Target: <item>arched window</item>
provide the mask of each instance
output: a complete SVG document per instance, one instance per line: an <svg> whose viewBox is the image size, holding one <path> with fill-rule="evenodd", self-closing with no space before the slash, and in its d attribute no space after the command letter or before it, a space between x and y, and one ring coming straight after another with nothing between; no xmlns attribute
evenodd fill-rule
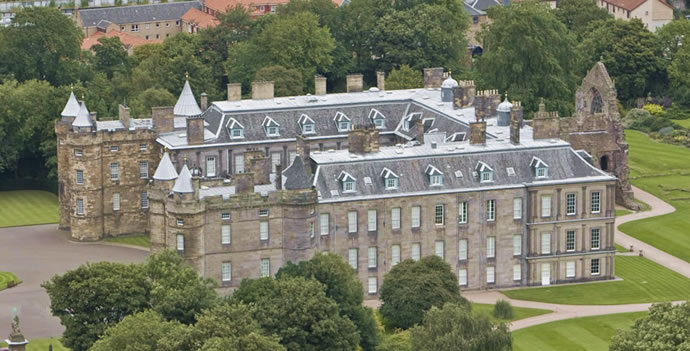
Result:
<svg viewBox="0 0 690 351"><path fill-rule="evenodd" d="M602 98L600 94L597 90L593 88L592 92L591 113L594 114L603 112L603 102Z"/></svg>
<svg viewBox="0 0 690 351"><path fill-rule="evenodd" d="M605 155L600 158L600 168L605 171L609 170L608 169L608 167L609 159L607 155Z"/></svg>

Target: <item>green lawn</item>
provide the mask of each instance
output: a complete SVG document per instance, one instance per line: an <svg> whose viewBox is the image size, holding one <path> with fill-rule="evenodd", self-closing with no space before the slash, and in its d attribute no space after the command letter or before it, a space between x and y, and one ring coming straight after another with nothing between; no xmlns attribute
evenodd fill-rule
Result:
<svg viewBox="0 0 690 351"><path fill-rule="evenodd" d="M149 248L151 247L150 237L145 234L139 234L135 235L131 235L115 237L107 238L104 240L107 242L123 244L138 246Z"/></svg>
<svg viewBox="0 0 690 351"><path fill-rule="evenodd" d="M616 252L620 252L625 253L630 252L629 249L617 244L615 244Z"/></svg>
<svg viewBox="0 0 690 351"><path fill-rule="evenodd" d="M553 311L542 309L537 309L518 307L513 306L514 317L510 320L506 320L498 319L493 316L494 304L484 304L472 303L472 311L475 313L488 315L490 319L494 322L505 322L518 320L536 316L550 313Z"/></svg>
<svg viewBox="0 0 690 351"><path fill-rule="evenodd" d="M626 134L629 145L629 160L632 183L636 186L662 199L675 207L677 211L667 215L631 222L622 225L619 229L636 238L652 245L675 256L690 262L690 205L690 148L656 142L641 132L627 130Z"/></svg>
<svg viewBox="0 0 690 351"><path fill-rule="evenodd" d="M616 217L618 217L630 214L632 213L632 211L624 209L619 209L621 210L616 210Z"/></svg>
<svg viewBox="0 0 690 351"><path fill-rule="evenodd" d="M678 125L682 127L690 129L690 119L687 119L683 120L673 120L671 121Z"/></svg>
<svg viewBox="0 0 690 351"><path fill-rule="evenodd" d="M69 351L69 349L63 346L57 338L48 338L44 339L29 339L29 343L27 344L26 351L47 351L50 344L52 346L53 351ZM0 342L0 347L5 347L8 345L4 342Z"/></svg>
<svg viewBox="0 0 690 351"><path fill-rule="evenodd" d="M626 304L684 300L690 299L690 279L645 258L637 256L615 256L616 275L624 280L616 281L520 289L502 291L505 295L513 299L547 302L551 303L581 305L588 304L594 305L605 304Z"/></svg>
<svg viewBox="0 0 690 351"><path fill-rule="evenodd" d="M20 282L20 280L13 273L7 272L0 272L0 291L5 289L7 288L7 284L12 281L16 283Z"/></svg>
<svg viewBox="0 0 690 351"><path fill-rule="evenodd" d="M22 191L14 191L0 192L0 228L7 227L54 223L58 223L58 200L56 195L50 192L31 190L24 190Z"/></svg>
<svg viewBox="0 0 690 351"><path fill-rule="evenodd" d="M544 324L518 330L513 333L513 351L530 351L534 350L545 351L607 351L611 339L618 329L627 329L639 318L644 316L647 312L635 312L571 319Z"/></svg>

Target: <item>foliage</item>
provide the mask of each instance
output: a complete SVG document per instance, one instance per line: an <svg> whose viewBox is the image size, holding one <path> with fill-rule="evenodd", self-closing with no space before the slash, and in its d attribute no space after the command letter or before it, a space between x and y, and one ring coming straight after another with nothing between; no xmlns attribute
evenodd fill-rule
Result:
<svg viewBox="0 0 690 351"><path fill-rule="evenodd" d="M637 320L629 331L619 331L613 338L609 350L614 351L657 350L690 350L690 303L686 302L673 307L670 303L656 304L651 307L648 315Z"/></svg>
<svg viewBox="0 0 690 351"><path fill-rule="evenodd" d="M612 18L606 9L601 8L597 5L595 0L563 0L558 3L558 7L554 9L554 13L559 20L579 39L583 36L591 25L595 22Z"/></svg>
<svg viewBox="0 0 690 351"><path fill-rule="evenodd" d="M472 351L476 350L489 351L507 351L512 350L512 338L507 326L503 322L495 327L485 315L473 315L470 309L464 306L447 303L441 308L434 306L425 315L423 324L417 326L411 329L411 335L412 349L422 351Z"/></svg>
<svg viewBox="0 0 690 351"><path fill-rule="evenodd" d="M151 110L153 107L172 106L176 103L177 99L174 95L167 90L162 88L149 88L144 91L133 100L130 105L131 111L131 115L139 117L142 116L151 116Z"/></svg>
<svg viewBox="0 0 690 351"><path fill-rule="evenodd" d="M407 64L403 64L399 69L394 68L390 73L385 82L386 89L392 90L403 89L419 88L423 87L423 74L421 71L413 69Z"/></svg>
<svg viewBox="0 0 690 351"><path fill-rule="evenodd" d="M283 66L276 65L272 66L264 67L258 70L254 80L259 81L274 81L274 94L276 97L287 96L294 96L303 94L303 81L301 73L295 69L287 69Z"/></svg>
<svg viewBox="0 0 690 351"><path fill-rule="evenodd" d="M661 116L663 113L663 107L657 104L645 104L643 107L644 110L648 112L653 116Z"/></svg>
<svg viewBox="0 0 690 351"><path fill-rule="evenodd" d="M377 346L376 351L412 351L410 340L410 330L406 330L390 334L384 335L380 344Z"/></svg>
<svg viewBox="0 0 690 351"><path fill-rule="evenodd" d="M690 45L684 45L674 56L674 58L668 68L668 74L671 88L670 91L676 103L686 108L690 108ZM688 38L690 38L690 34L688 34ZM686 20L685 22L690 22Z"/></svg>
<svg viewBox="0 0 690 351"><path fill-rule="evenodd" d="M639 130L647 132L656 132L665 127L672 127L673 123L668 119L651 115L647 109L631 109L625 117L623 123L627 128Z"/></svg>
<svg viewBox="0 0 690 351"><path fill-rule="evenodd" d="M502 319L506 319L508 320L513 319L514 315L513 308L509 302L505 300L498 300L494 306L493 315L497 318Z"/></svg>
<svg viewBox="0 0 690 351"><path fill-rule="evenodd" d="M176 344L178 343L169 340L170 337L183 333L187 333L188 327L176 321L167 321L159 314L151 310L140 312L127 316L119 323L107 329L102 337L97 341L93 345L89 350L94 351L128 350L147 351L173 351L177 348L170 348L169 343Z"/></svg>
<svg viewBox="0 0 690 351"><path fill-rule="evenodd" d="M450 266L437 256L428 256L416 261L409 259L402 262L393 267L386 275L380 291L380 297L383 303L380 310L387 328L397 328L406 329L422 322L424 313L434 306L442 306L446 303L469 304L460 294L456 275L452 273Z"/></svg>
<svg viewBox="0 0 690 351"><path fill-rule="evenodd" d="M338 312L338 306L333 300L326 296L325 286L314 280L299 277L278 279L266 278L254 280L243 280L239 287L232 296L232 301L253 304L257 307L252 316L267 333L278 335L281 339L280 343L288 350L353 350L359 342L359 338L355 325L346 317L341 317Z"/></svg>
<svg viewBox="0 0 690 351"><path fill-rule="evenodd" d="M541 98L544 98L548 109L559 111L562 116L570 115L573 110L572 102L576 81L573 68L575 64L575 44L573 39L568 33L564 24L560 22L546 4L533 2L514 3L510 6L495 6L488 9L488 16L493 22L479 33L480 40L484 43L484 51L477 64L480 85L484 87L506 92L515 100L520 100L527 112L536 111Z"/></svg>
<svg viewBox="0 0 690 351"><path fill-rule="evenodd" d="M678 51L685 46L685 38L690 38L690 20L684 18L679 19L675 19L656 30L655 35L663 51L664 56L669 62L673 62Z"/></svg>
<svg viewBox="0 0 690 351"><path fill-rule="evenodd" d="M92 47L94 54L94 68L99 71L105 73L109 79L112 79L114 72L118 71L126 73L129 69L128 55L119 37L114 37L110 38L102 37L97 40L100 44Z"/></svg>

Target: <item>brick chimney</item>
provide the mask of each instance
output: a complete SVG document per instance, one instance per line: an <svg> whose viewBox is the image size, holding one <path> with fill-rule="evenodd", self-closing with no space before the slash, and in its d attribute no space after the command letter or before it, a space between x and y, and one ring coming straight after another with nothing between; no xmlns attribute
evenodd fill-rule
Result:
<svg viewBox="0 0 690 351"><path fill-rule="evenodd" d="M230 83L228 84L227 85L227 101L238 101L242 99L242 90L241 83Z"/></svg>
<svg viewBox="0 0 690 351"><path fill-rule="evenodd" d="M453 89L454 101L453 105L454 109L458 109L470 107L473 105L475 97L476 90L475 86L474 81L470 80L460 81L458 83L459 85Z"/></svg>
<svg viewBox="0 0 690 351"><path fill-rule="evenodd" d="M416 128L416 139L420 144L424 144L424 133L425 133L422 119L421 118L417 120L415 124Z"/></svg>
<svg viewBox="0 0 690 351"><path fill-rule="evenodd" d="M346 80L346 88L348 93L353 92L359 92L363 91L363 78L362 74L350 74L352 75L347 75Z"/></svg>
<svg viewBox="0 0 690 351"><path fill-rule="evenodd" d="M260 150L256 149L249 149L244 153L245 161L245 165L249 166L249 170L253 175L253 184L257 185L270 184L271 161L269 157L265 156L264 152Z"/></svg>
<svg viewBox="0 0 690 351"><path fill-rule="evenodd" d="M169 106L165 107L152 107L152 118L153 126L154 130L160 133L172 132L174 129L174 121L173 106Z"/></svg>
<svg viewBox="0 0 690 351"><path fill-rule="evenodd" d="M373 153L379 151L379 133L377 129L371 125L367 127L355 127L348 135L348 147L350 153Z"/></svg>
<svg viewBox="0 0 690 351"><path fill-rule="evenodd" d="M202 112L206 110L208 106L208 96L206 93L202 93L200 97L201 98L200 100L201 104L200 108Z"/></svg>
<svg viewBox="0 0 690 351"><path fill-rule="evenodd" d="M119 120L127 130L130 126L130 109L126 106L125 106L121 104L118 107L118 116Z"/></svg>
<svg viewBox="0 0 690 351"><path fill-rule="evenodd" d="M252 99L258 100L259 99L270 99L274 98L274 81L253 81L252 84Z"/></svg>
<svg viewBox="0 0 690 351"><path fill-rule="evenodd" d="M382 91L385 90L385 72L381 71L377 71L376 73L377 77L377 85L378 89Z"/></svg>
<svg viewBox="0 0 690 351"><path fill-rule="evenodd" d="M327 78L323 76L319 75L315 75L315 95L321 96L327 94Z"/></svg>
<svg viewBox="0 0 690 351"><path fill-rule="evenodd" d="M513 101L513 106L511 110L510 119L510 139L511 143L516 145L520 143L520 131L522 126L523 110L520 101Z"/></svg>
<svg viewBox="0 0 690 351"><path fill-rule="evenodd" d="M424 71L424 79L423 77L424 88L440 88L442 83L444 79L444 71L443 67L437 67L435 68L425 68Z"/></svg>
<svg viewBox="0 0 690 351"><path fill-rule="evenodd" d="M485 145L486 143L486 122L474 122L470 123L470 144L475 145L480 145L478 144Z"/></svg>
<svg viewBox="0 0 690 351"><path fill-rule="evenodd" d="M539 110L536 112L532 121L533 133L533 139L544 139L559 138L560 132L560 120L557 112L546 112L545 105L542 99L539 105Z"/></svg>
<svg viewBox="0 0 690 351"><path fill-rule="evenodd" d="M299 156L302 160L302 161L311 176L311 160L309 156L310 152L310 144L308 140L303 136L298 134L296 137L296 151Z"/></svg>
<svg viewBox="0 0 690 351"><path fill-rule="evenodd" d="M189 145L198 145L203 143L204 139L204 119L200 116L198 117L190 117L186 118L186 130L187 140Z"/></svg>

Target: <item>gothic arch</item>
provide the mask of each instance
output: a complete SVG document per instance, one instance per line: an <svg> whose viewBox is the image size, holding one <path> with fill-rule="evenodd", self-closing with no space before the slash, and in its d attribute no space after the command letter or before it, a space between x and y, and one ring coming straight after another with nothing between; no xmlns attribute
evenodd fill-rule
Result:
<svg viewBox="0 0 690 351"><path fill-rule="evenodd" d="M601 113L603 112L603 100L601 96L601 95L597 89L593 87L591 90L591 95L592 97L590 107L590 111L592 114Z"/></svg>

